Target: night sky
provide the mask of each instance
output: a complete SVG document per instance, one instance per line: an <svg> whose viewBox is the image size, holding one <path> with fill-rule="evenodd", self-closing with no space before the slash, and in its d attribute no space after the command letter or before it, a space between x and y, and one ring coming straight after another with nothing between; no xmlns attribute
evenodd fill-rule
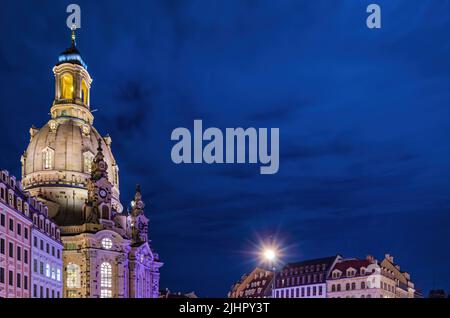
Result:
<svg viewBox="0 0 450 318"><path fill-rule="evenodd" d="M259 263L254 253L258 243L272 235L284 247L283 262L338 254L348 257L364 257L371 253L381 260L384 253L391 253L420 289L443 288L450 290L450 50L450 1L441 0L417 1L328 1L266 1L250 0L220 1L77 1L82 10L82 28L77 33L78 46L94 80L91 92L91 108L96 109L94 126L103 134L111 134L113 152L120 167L121 197L124 204L130 203L136 182L141 184L149 218L151 242L165 264L161 271L161 287L183 292L195 291L199 296L226 296L231 284ZM43 126L47 121L55 89L52 69L60 52L70 45L70 32L66 26L66 1L9 1L2 1L0 9L0 166L20 177L20 156L28 144L30 125ZM171 131L179 126L192 129L194 119L202 119L204 127L280 127L280 171L274 175L259 175L259 165L175 165L171 160ZM374 2L382 7L382 30L369 30L365 25L367 5Z"/></svg>

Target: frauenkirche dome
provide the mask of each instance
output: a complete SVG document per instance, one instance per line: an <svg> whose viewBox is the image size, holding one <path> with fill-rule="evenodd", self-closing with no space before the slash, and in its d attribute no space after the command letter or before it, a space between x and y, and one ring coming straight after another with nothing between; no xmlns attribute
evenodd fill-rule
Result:
<svg viewBox="0 0 450 318"><path fill-rule="evenodd" d="M75 45L75 37L72 36L72 46L61 54L58 62L53 69L56 83L55 88L55 97L51 110L51 119L40 129L34 127L30 128L30 143L22 157L22 167L23 185L26 190L45 201L49 208L49 214L60 225L74 225L83 223L81 212L87 198L87 183L91 175L91 167L100 141L108 168L108 178L112 185L112 206L117 213L123 212L119 197L119 169L111 151L111 138L107 136L101 136L93 126L93 116L90 110L90 90L92 79L87 71L87 67Z"/></svg>

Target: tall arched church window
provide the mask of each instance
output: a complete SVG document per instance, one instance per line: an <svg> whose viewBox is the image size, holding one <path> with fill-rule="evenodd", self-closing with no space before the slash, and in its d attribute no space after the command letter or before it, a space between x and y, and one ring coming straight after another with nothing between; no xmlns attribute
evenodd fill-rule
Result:
<svg viewBox="0 0 450 318"><path fill-rule="evenodd" d="M74 87L74 82L73 77L70 73L66 73L61 76L61 98L64 99L73 99Z"/></svg>
<svg viewBox="0 0 450 318"><path fill-rule="evenodd" d="M66 270L67 272L66 286L69 288L79 288L80 286L80 268L77 264L71 263L69 263Z"/></svg>
<svg viewBox="0 0 450 318"><path fill-rule="evenodd" d="M101 298L111 298L112 296L112 290L111 292L112 284L112 268L111 264L107 262L103 262L101 265L100 269L101 285Z"/></svg>
<svg viewBox="0 0 450 318"><path fill-rule="evenodd" d="M81 88L81 92L82 96L81 97L84 105L87 105L88 103L88 89L85 81L83 79L82 81Z"/></svg>
<svg viewBox="0 0 450 318"><path fill-rule="evenodd" d="M53 168L54 152L54 150L48 147L43 150L42 155L43 169L45 170L49 170Z"/></svg>
<svg viewBox="0 0 450 318"><path fill-rule="evenodd" d="M92 165L94 157L94 155L90 152L85 152L83 155L83 168L84 172L90 174L92 169Z"/></svg>

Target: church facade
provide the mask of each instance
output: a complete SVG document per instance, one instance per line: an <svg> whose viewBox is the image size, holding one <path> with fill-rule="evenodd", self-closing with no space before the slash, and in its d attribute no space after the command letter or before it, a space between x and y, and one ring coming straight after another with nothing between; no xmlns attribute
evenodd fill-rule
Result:
<svg viewBox="0 0 450 318"><path fill-rule="evenodd" d="M22 182L24 189L48 206L48 215L59 225L63 247L63 297L74 298L157 298L159 290L159 268L163 265L158 255L152 248L148 239L148 219L145 215L140 186L136 189L134 199L131 203L131 210L124 211L120 200L119 181L119 167L113 156L110 136L101 136L93 125L94 117L90 108L90 92L92 80L75 42L75 33L72 31L72 45L59 55L59 60L53 69L55 80L55 97L50 111L51 119L40 129L33 126L30 130L30 142L21 159L22 165Z"/></svg>

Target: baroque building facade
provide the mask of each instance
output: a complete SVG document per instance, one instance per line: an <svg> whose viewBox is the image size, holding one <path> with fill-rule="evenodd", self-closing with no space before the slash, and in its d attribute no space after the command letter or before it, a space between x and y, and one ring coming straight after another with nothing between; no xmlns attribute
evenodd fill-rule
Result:
<svg viewBox="0 0 450 318"><path fill-rule="evenodd" d="M62 298L62 244L60 238L60 231L56 224L48 218L48 208L41 202L24 191L20 182L6 170L1 170L0 175L0 298Z"/></svg>
<svg viewBox="0 0 450 318"><path fill-rule="evenodd" d="M270 298L272 294L273 272L262 268L257 267L249 274L243 275L239 281L232 285L230 292L228 294L228 298Z"/></svg>
<svg viewBox="0 0 450 318"><path fill-rule="evenodd" d="M30 240L32 224L29 211L42 206L33 206L34 202L23 193L20 182L18 182L14 176L10 176L8 171L2 170L0 173L0 298L26 298L30 297L30 257L31 251Z"/></svg>
<svg viewBox="0 0 450 318"><path fill-rule="evenodd" d="M32 220L33 224L31 231L31 260L32 264L31 269L31 291L30 296L33 298L62 298L62 272L63 268L62 259L62 254L63 246L60 237L60 231L55 222L48 217L48 208L40 202L36 201L40 208L31 210L30 216Z"/></svg>
<svg viewBox="0 0 450 318"><path fill-rule="evenodd" d="M144 205L139 186L136 191L131 210L125 212L120 200L119 181L119 167L113 156L111 145L111 137L100 135L93 125L94 118L90 108L90 92L92 79L77 47L73 30L71 46L60 54L58 62L53 69L55 80L55 96L50 111L51 119L40 129L33 126L30 130L30 142L21 159L22 165L22 182L25 190L48 206L48 215L59 225L63 247L62 258L64 267L62 272L63 286L63 297L102 298L116 297L157 298L159 289L159 269L163 264L158 255L151 247L148 237L148 220L144 213Z"/></svg>
<svg viewBox="0 0 450 318"><path fill-rule="evenodd" d="M275 286L273 293L275 298L327 298L327 285L326 281L331 269L336 263L343 258L339 255L329 257L309 260L296 263L287 264L277 273L276 273Z"/></svg>
<svg viewBox="0 0 450 318"><path fill-rule="evenodd" d="M358 259L354 258L341 260L334 266L328 278L327 282L328 294L330 298L414 298L415 292L414 285L409 279L409 274L405 272L400 272L400 266L393 264L393 257L386 253L385 259L380 264L373 256L367 256L366 259Z"/></svg>

